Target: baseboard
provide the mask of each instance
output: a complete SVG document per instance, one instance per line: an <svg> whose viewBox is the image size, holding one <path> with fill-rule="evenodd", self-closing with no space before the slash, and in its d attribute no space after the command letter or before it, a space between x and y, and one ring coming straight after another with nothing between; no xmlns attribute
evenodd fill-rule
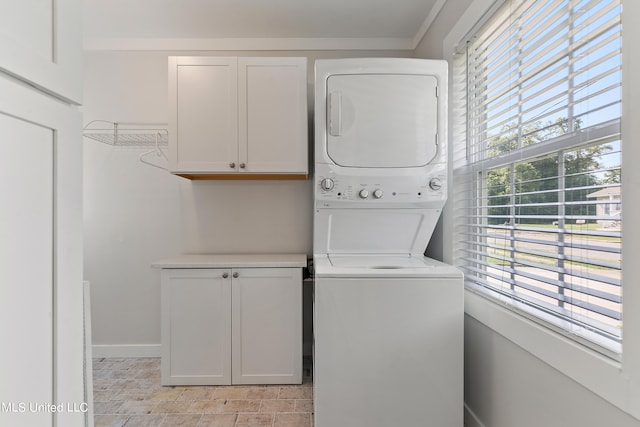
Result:
<svg viewBox="0 0 640 427"><path fill-rule="evenodd" d="M118 358L130 358L153 357L161 357L161 344L142 344L140 345L92 345L93 358L113 357Z"/></svg>
<svg viewBox="0 0 640 427"><path fill-rule="evenodd" d="M468 407L466 403L464 405L464 426L467 427L486 427L480 420L472 410Z"/></svg>

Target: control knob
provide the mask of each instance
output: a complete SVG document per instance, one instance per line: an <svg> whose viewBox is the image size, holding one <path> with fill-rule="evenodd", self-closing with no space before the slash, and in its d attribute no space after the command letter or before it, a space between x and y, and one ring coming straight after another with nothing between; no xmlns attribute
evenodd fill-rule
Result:
<svg viewBox="0 0 640 427"><path fill-rule="evenodd" d="M436 191L441 189L442 187L442 183L441 179L436 177L437 178L431 178L431 180L429 182L429 186L432 190Z"/></svg>
<svg viewBox="0 0 640 427"><path fill-rule="evenodd" d="M334 181L330 178L326 178L322 180L320 184L322 189L326 191L329 191L333 189L334 187Z"/></svg>
<svg viewBox="0 0 640 427"><path fill-rule="evenodd" d="M378 199L382 198L383 194L383 191L379 189L376 189L373 194L374 198Z"/></svg>
<svg viewBox="0 0 640 427"><path fill-rule="evenodd" d="M369 192L369 191L365 189L361 189L363 190L360 190L359 195L360 198L364 199L368 198Z"/></svg>

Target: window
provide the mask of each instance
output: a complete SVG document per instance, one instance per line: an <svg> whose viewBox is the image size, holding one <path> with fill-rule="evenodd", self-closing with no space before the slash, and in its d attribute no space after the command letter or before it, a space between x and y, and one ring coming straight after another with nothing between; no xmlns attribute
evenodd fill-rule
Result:
<svg viewBox="0 0 640 427"><path fill-rule="evenodd" d="M619 0L596 1L590 0L513 0L504 2L486 23L476 30L466 46L466 127L467 143L463 162L454 162L456 262L464 271L467 288L500 300L513 309L612 356L622 352L621 197L621 151L620 128L621 104L621 8Z"/></svg>

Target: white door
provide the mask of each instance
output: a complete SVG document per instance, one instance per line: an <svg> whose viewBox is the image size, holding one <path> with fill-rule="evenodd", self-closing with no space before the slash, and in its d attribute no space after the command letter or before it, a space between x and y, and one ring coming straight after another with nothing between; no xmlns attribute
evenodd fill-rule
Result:
<svg viewBox="0 0 640 427"><path fill-rule="evenodd" d="M29 408L29 403L55 405L59 403L81 405L85 400L83 386L82 274L81 205L82 184L81 117L77 109L3 77L0 72L0 172L3 176L0 180L0 293L0 335L3 339L0 354L0 400L4 405L0 414L3 424L15 426L57 425L74 426L84 423L84 414L67 411L55 412L42 407Z"/></svg>
<svg viewBox="0 0 640 427"><path fill-rule="evenodd" d="M307 81L306 58L238 58L239 148L240 172L287 173L307 173L308 168L307 143Z"/></svg>
<svg viewBox="0 0 640 427"><path fill-rule="evenodd" d="M233 310L232 367L234 384L300 384L302 379L302 277L300 268L249 268L245 269L234 269L232 291Z"/></svg>
<svg viewBox="0 0 640 427"><path fill-rule="evenodd" d="M82 426L88 421L81 408L91 404L91 389L85 395L83 373L82 226L82 116L74 105L82 102L82 5L80 0L25 0L2 2L0 17L0 193L0 332L3 341L0 356L0 424L15 426Z"/></svg>
<svg viewBox="0 0 640 427"><path fill-rule="evenodd" d="M163 385L189 384L226 385L231 384L231 278L229 269L163 269L162 274L162 351L161 368Z"/></svg>
<svg viewBox="0 0 640 427"><path fill-rule="evenodd" d="M435 76L425 75L379 74L338 74L329 76L327 83L327 148L329 156L337 165L351 167L420 167L426 165L435 157L437 150L438 119L437 114L437 80Z"/></svg>
<svg viewBox="0 0 640 427"><path fill-rule="evenodd" d="M12 243L0 246L0 321L2 328L2 345L4 350L0 352L0 403L53 402L53 297L54 287L53 240L54 138L53 131L6 115L0 115L0 170L12 177L22 177L18 180L0 179L0 193L3 199L0 215L0 241ZM28 415L4 410L0 417L8 425L52 425L52 413L43 411Z"/></svg>
<svg viewBox="0 0 640 427"><path fill-rule="evenodd" d="M175 172L234 172L238 170L237 58L192 57L171 57L169 65L170 145L170 171Z"/></svg>

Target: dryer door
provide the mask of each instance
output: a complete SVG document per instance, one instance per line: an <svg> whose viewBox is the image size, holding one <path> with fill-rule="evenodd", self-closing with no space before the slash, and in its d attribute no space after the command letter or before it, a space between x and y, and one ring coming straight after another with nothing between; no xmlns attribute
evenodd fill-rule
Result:
<svg viewBox="0 0 640 427"><path fill-rule="evenodd" d="M388 74L353 74L341 75L330 75L327 81L327 149L329 157L338 165L348 167L419 167L427 165L437 154L437 101L437 79L430 75Z"/></svg>

